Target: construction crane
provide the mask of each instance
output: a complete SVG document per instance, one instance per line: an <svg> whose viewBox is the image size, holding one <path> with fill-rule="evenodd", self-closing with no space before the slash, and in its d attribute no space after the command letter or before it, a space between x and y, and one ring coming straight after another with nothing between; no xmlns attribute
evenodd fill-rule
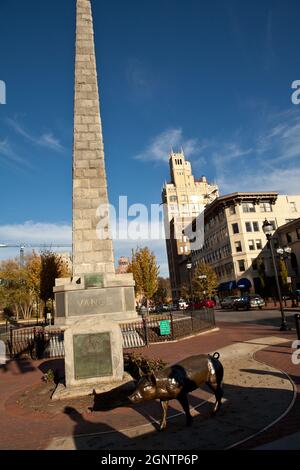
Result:
<svg viewBox="0 0 300 470"><path fill-rule="evenodd" d="M12 244L0 243L0 248L19 248L20 252L20 267L24 266L24 258L25 248L42 248L46 249L47 247L64 248L68 247L68 248L72 246L71 244L46 244L48 243L40 244L28 244L24 243L16 244Z"/></svg>

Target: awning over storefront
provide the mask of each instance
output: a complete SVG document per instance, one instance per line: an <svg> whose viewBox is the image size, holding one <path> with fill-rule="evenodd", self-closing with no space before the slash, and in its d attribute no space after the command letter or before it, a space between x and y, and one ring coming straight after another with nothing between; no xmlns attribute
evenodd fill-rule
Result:
<svg viewBox="0 0 300 470"><path fill-rule="evenodd" d="M241 289L247 289L251 288L252 285L250 280L246 278L244 278L240 279L237 283L237 287Z"/></svg>
<svg viewBox="0 0 300 470"><path fill-rule="evenodd" d="M219 284L218 289L220 291L229 291L235 289L237 286L236 281L234 280L226 282L224 282Z"/></svg>

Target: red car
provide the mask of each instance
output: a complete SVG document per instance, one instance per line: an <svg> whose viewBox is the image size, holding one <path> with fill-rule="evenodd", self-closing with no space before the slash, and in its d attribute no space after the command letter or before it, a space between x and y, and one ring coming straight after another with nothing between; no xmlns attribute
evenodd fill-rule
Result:
<svg viewBox="0 0 300 470"><path fill-rule="evenodd" d="M204 299L206 300L198 301L194 302L194 310L196 310L204 308L214 308L215 305L215 301L210 299ZM188 307L188 309L192 310L192 304L190 303Z"/></svg>

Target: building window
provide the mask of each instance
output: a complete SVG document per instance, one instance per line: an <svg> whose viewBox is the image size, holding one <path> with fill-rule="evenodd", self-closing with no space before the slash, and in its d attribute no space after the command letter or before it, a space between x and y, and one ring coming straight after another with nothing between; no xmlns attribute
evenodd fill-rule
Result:
<svg viewBox="0 0 300 470"><path fill-rule="evenodd" d="M246 271L245 270L245 261L243 260L238 260L239 271L242 272Z"/></svg>
<svg viewBox="0 0 300 470"><path fill-rule="evenodd" d="M245 223L246 229L247 232L252 232L252 226L251 222L247 222Z"/></svg>
<svg viewBox="0 0 300 470"><path fill-rule="evenodd" d="M276 222L274 220L270 220L270 224L272 225L274 231L275 231L277 227L276 226Z"/></svg>
<svg viewBox="0 0 300 470"><path fill-rule="evenodd" d="M252 203L242 203L242 208L244 213L252 212L256 212L255 205Z"/></svg>
<svg viewBox="0 0 300 470"><path fill-rule="evenodd" d="M294 202L289 202L290 207L290 211L293 212L297 212L296 203Z"/></svg>
<svg viewBox="0 0 300 470"><path fill-rule="evenodd" d="M249 250L251 251L255 250L255 245L254 240L249 240L248 242Z"/></svg>
<svg viewBox="0 0 300 470"><path fill-rule="evenodd" d="M256 239L255 243L256 241L256 249L258 250L262 250L262 243L260 239Z"/></svg>
<svg viewBox="0 0 300 470"><path fill-rule="evenodd" d="M254 222L252 223L253 225L253 230L254 232L258 232L259 230L259 226L258 222Z"/></svg>
<svg viewBox="0 0 300 470"><path fill-rule="evenodd" d="M171 195L169 199L171 203L172 202L177 202L177 196L173 195Z"/></svg>
<svg viewBox="0 0 300 470"><path fill-rule="evenodd" d="M237 241L236 240L235 245L236 252L242 252L242 248L241 241Z"/></svg>
<svg viewBox="0 0 300 470"><path fill-rule="evenodd" d="M229 208L229 214L232 215L236 214L236 209L234 205L230 205Z"/></svg>
<svg viewBox="0 0 300 470"><path fill-rule="evenodd" d="M292 237L291 233L287 233L286 235L287 243L291 243L292 241Z"/></svg>
<svg viewBox="0 0 300 470"><path fill-rule="evenodd" d="M265 203L260 203L260 211L263 212L272 212L272 205L268 202L263 202Z"/></svg>
<svg viewBox="0 0 300 470"><path fill-rule="evenodd" d="M232 223L232 229L234 234L240 233L239 232L239 228L238 223L234 223L233 225Z"/></svg>

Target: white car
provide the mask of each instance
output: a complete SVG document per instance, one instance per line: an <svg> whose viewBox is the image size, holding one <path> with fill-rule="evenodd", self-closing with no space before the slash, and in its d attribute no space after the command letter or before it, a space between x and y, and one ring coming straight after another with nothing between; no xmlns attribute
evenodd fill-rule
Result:
<svg viewBox="0 0 300 470"><path fill-rule="evenodd" d="M178 306L179 310L184 310L188 308L188 304L185 300L181 299L178 302Z"/></svg>

